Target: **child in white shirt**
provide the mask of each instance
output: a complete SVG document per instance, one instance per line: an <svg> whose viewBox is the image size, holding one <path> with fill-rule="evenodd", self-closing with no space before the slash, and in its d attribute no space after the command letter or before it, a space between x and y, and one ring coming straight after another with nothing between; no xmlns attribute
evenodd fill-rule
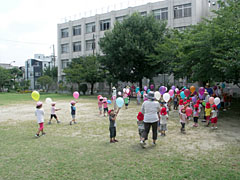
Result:
<svg viewBox="0 0 240 180"><path fill-rule="evenodd" d="M39 129L36 134L35 137L40 137L39 133L42 132L42 136L44 136L46 133L43 131L44 127L44 110L42 108L42 102L37 102L37 104L35 112L35 116L37 116L37 122L39 125Z"/></svg>

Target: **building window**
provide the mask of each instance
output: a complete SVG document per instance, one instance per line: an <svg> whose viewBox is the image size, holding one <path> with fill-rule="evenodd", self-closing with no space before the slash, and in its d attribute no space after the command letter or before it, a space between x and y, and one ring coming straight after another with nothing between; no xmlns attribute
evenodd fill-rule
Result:
<svg viewBox="0 0 240 180"><path fill-rule="evenodd" d="M62 61L61 59L62 69L63 69L68 67L69 65L69 60L67 59L63 59Z"/></svg>
<svg viewBox="0 0 240 180"><path fill-rule="evenodd" d="M62 44L61 47L61 52L62 54L67 53L69 53L69 44Z"/></svg>
<svg viewBox="0 0 240 180"><path fill-rule="evenodd" d="M145 10L144 12L140 12L140 15L143 16L147 16L147 12Z"/></svg>
<svg viewBox="0 0 240 180"><path fill-rule="evenodd" d="M100 30L102 31L109 30L110 29L111 19L106 19L108 20L104 20L100 21Z"/></svg>
<svg viewBox="0 0 240 180"><path fill-rule="evenodd" d="M73 52L77 52L81 51L81 42L80 41L78 42L74 42L73 45Z"/></svg>
<svg viewBox="0 0 240 180"><path fill-rule="evenodd" d="M73 36L80 35L81 35L81 25L77 25L79 26L74 26L73 29Z"/></svg>
<svg viewBox="0 0 240 180"><path fill-rule="evenodd" d="M175 19L180 18L187 17L191 17L191 3L182 5L174 6L174 17Z"/></svg>
<svg viewBox="0 0 240 180"><path fill-rule="evenodd" d="M153 13L154 17L158 20L168 20L168 8L163 8L161 9L153 10Z"/></svg>
<svg viewBox="0 0 240 180"><path fill-rule="evenodd" d="M118 16L120 17L116 17L116 21L121 22L128 16Z"/></svg>
<svg viewBox="0 0 240 180"><path fill-rule="evenodd" d="M68 37L69 33L68 35L68 28L64 28L66 29L61 29L61 38L65 38Z"/></svg>
<svg viewBox="0 0 240 180"><path fill-rule="evenodd" d="M47 67L47 64L44 64L44 67Z"/></svg>
<svg viewBox="0 0 240 180"><path fill-rule="evenodd" d="M41 73L39 72L35 72L35 76L41 76Z"/></svg>
<svg viewBox="0 0 240 180"><path fill-rule="evenodd" d="M94 50L95 48L95 41L93 40L87 40L86 43L86 51Z"/></svg>
<svg viewBox="0 0 240 180"><path fill-rule="evenodd" d="M91 23L86 24L86 33L90 33L95 32L95 22Z"/></svg>
<svg viewBox="0 0 240 180"><path fill-rule="evenodd" d="M35 62L33 66L35 67L39 67L40 65L40 63L39 62Z"/></svg>

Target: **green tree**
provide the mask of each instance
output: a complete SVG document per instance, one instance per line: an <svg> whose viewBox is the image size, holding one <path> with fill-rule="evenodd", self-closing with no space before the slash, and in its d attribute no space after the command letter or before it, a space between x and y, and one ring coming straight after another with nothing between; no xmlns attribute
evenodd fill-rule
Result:
<svg viewBox="0 0 240 180"><path fill-rule="evenodd" d="M44 75L46 76L42 76L37 79L37 80L40 84L46 91L47 93L49 89L49 88L51 85L53 81L51 77Z"/></svg>
<svg viewBox="0 0 240 180"><path fill-rule="evenodd" d="M56 67L52 67L52 68L48 66L48 67L44 69L43 75L46 75L53 78L53 80L56 80L58 76L58 68Z"/></svg>
<svg viewBox="0 0 240 180"><path fill-rule="evenodd" d="M8 85L9 86L11 79L12 78L9 70L5 69L1 67L0 68L0 91L2 91L5 85L6 87Z"/></svg>
<svg viewBox="0 0 240 180"><path fill-rule="evenodd" d="M155 74L155 67L152 67L147 60L148 56L153 53L155 46L163 41L163 37L167 30L166 27L166 23L161 21L156 20L153 16L142 16L138 13L135 13L121 23L117 22L116 23L112 31L105 32L104 38L100 39L100 47L106 58L103 59L103 63L108 71L116 78L122 81L139 82L140 87L142 87L142 77L152 78Z"/></svg>

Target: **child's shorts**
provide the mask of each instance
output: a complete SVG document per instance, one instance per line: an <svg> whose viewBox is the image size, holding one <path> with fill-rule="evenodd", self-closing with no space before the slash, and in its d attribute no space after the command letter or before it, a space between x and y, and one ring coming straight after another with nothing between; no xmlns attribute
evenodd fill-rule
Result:
<svg viewBox="0 0 240 180"><path fill-rule="evenodd" d="M104 113L107 112L108 112L108 108L104 108Z"/></svg>
<svg viewBox="0 0 240 180"><path fill-rule="evenodd" d="M72 115L72 119L75 119L76 116L74 115Z"/></svg>
<svg viewBox="0 0 240 180"><path fill-rule="evenodd" d="M128 106L128 103L126 103L125 106Z"/></svg>
<svg viewBox="0 0 240 180"><path fill-rule="evenodd" d="M167 124L160 124L160 131L166 131L167 129Z"/></svg>
<svg viewBox="0 0 240 180"><path fill-rule="evenodd" d="M206 120L210 120L210 116L206 116Z"/></svg>
<svg viewBox="0 0 240 180"><path fill-rule="evenodd" d="M51 114L50 120L51 119L54 117L56 120L57 118L56 114Z"/></svg>
<svg viewBox="0 0 240 180"><path fill-rule="evenodd" d="M102 111L102 107L99 107L99 111Z"/></svg>
<svg viewBox="0 0 240 180"><path fill-rule="evenodd" d="M42 131L44 127L44 123L39 123L39 130Z"/></svg>
<svg viewBox="0 0 240 180"><path fill-rule="evenodd" d="M211 123L217 123L217 119L218 120L216 116L215 118L213 118L211 119Z"/></svg>
<svg viewBox="0 0 240 180"><path fill-rule="evenodd" d="M193 117L194 121L194 123L198 123L198 117Z"/></svg>
<svg viewBox="0 0 240 180"><path fill-rule="evenodd" d="M139 129L138 128L140 137L143 137L144 129Z"/></svg>

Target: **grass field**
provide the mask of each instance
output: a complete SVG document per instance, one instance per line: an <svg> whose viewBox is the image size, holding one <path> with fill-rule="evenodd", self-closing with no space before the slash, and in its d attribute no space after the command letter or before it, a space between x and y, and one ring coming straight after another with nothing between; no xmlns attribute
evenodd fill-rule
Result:
<svg viewBox="0 0 240 180"><path fill-rule="evenodd" d="M46 97L50 97L57 102L56 107L62 109L57 114L62 123L58 125L54 120L52 125L45 125L46 136L38 138L33 137L38 127L34 113L35 103L31 99L30 94L0 94L0 180L13 179L81 179L168 179L175 180L190 179L229 180L240 180L240 131L239 104L235 103L231 110L220 114L218 130L213 131L202 124L197 128L192 128L192 121L186 126L187 135L180 134L180 127L177 112L171 110L168 125L167 137L163 137L159 136L156 147L151 145L152 140L149 140L146 150L140 147L136 121L136 116L141 107L136 105L134 98L130 104L129 109L121 109L117 121L117 135L118 143L110 144L109 142L108 117L99 117L96 97L80 97L79 102L76 106L77 110L77 118L78 124L70 126L68 121L71 119L69 102L73 97L69 95L63 95L49 94L41 95L42 101L44 101ZM50 106L44 103L43 107L45 111L45 122L48 121L50 114Z"/></svg>

